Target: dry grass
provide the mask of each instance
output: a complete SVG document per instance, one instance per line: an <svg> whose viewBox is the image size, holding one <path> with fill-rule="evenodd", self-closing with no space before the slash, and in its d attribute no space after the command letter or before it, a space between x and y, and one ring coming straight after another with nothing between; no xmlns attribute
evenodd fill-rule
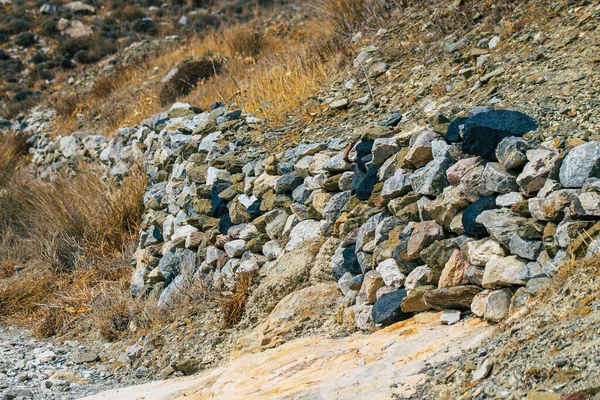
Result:
<svg viewBox="0 0 600 400"><path fill-rule="evenodd" d="M232 327L240 321L244 311L246 302L253 279L255 275L251 273L244 272L236 275L233 293L222 298L219 303L222 315L223 325L226 328Z"/></svg>
<svg viewBox="0 0 600 400"><path fill-rule="evenodd" d="M331 31L326 23L312 22L304 25L305 31L296 32L292 35L277 28L266 31L247 25L227 27L201 37L192 37L182 44L168 45L155 54L149 54L112 72L100 74L91 90L79 93L59 92L51 101L57 106L59 118L55 125L57 132L78 129L78 114L83 114L83 121L101 125L100 129L108 136L118 127L136 124L155 113L162 111L167 104L176 101L187 101L206 110L214 100L224 101L230 105L240 107L246 112L251 112L275 122L282 122L290 112L301 109L304 100L316 93L329 74L334 71L337 52L345 46L331 47ZM193 90L188 93L180 91L169 96L160 96L166 85L158 83L172 69L190 62L196 62L206 58L223 60L223 72L215 76L185 85Z"/></svg>
<svg viewBox="0 0 600 400"><path fill-rule="evenodd" d="M127 283L132 271L128 261L138 230L138 225L143 209L142 198L146 184L146 173L136 169L120 183L109 180L102 180L98 169L91 167L82 168L77 176L58 175L52 183L34 180L20 165L22 157L15 156L16 160L2 165L13 165L2 169L6 178L1 181L0 235L0 263L3 274L9 277L0 281L0 318L16 322L36 322L34 327L37 334L47 336L74 326L80 316L94 311L90 305L96 297L110 288ZM11 275L10 269L17 264L27 266L23 271Z"/></svg>

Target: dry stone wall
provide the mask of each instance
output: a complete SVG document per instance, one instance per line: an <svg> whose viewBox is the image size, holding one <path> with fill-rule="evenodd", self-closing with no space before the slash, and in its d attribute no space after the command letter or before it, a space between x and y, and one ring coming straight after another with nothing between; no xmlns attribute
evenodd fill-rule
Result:
<svg viewBox="0 0 600 400"><path fill-rule="evenodd" d="M592 255L600 245L596 238L600 225L600 143L573 139L538 139L536 122L520 112L480 107L453 121L410 129L398 124L401 116L395 115L379 125L360 128L352 142L332 137L324 142L289 145L289 150L274 154L254 144L247 134L263 122L216 102L209 113L178 102L167 113L157 114L139 126L118 130L112 138L74 135L50 139L42 135L32 137L35 171L41 178L84 161L102 163L108 178L117 179L129 173L134 164L144 164L150 181L144 198L145 212L134 260L131 288L133 296L153 296L159 304L168 304L174 292L200 280L231 290L236 276L242 272L254 274L256 285L281 256L316 241L336 243L329 270L339 287L344 322L355 329L370 330L377 326L390 324L426 310L443 310L442 323L455 323L468 312L496 323L548 287L552 278L574 258Z"/></svg>

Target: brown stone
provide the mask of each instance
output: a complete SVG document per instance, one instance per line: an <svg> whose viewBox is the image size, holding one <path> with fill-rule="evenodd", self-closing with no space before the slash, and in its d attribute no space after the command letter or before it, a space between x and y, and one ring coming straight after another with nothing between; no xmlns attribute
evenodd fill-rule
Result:
<svg viewBox="0 0 600 400"><path fill-rule="evenodd" d="M476 294L483 290L477 286L467 285L445 288L439 288L426 292L423 297L425 303L432 308L439 310L448 309L453 309L466 310L470 309L471 303Z"/></svg>
<svg viewBox="0 0 600 400"><path fill-rule="evenodd" d="M470 265L467 261L463 259L461 251L457 249L455 249L450 258L445 265L438 282L438 287L443 288L464 285L468 283L466 275L466 272Z"/></svg>

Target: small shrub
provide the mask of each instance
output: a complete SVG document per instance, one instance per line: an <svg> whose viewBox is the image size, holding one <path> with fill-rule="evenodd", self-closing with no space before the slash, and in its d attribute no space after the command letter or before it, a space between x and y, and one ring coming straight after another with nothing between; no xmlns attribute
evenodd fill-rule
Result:
<svg viewBox="0 0 600 400"><path fill-rule="evenodd" d="M52 37L59 34L60 32L58 28L58 22L54 19L45 20L42 26L42 31L43 35L47 36Z"/></svg>
<svg viewBox="0 0 600 400"><path fill-rule="evenodd" d="M248 27L236 26L223 31L223 38L225 43L233 54L239 54L252 57L255 57L259 55L265 45L265 40L262 32L250 28Z"/></svg>
<svg viewBox="0 0 600 400"><path fill-rule="evenodd" d="M143 18L135 21L132 26L133 31L139 33L156 33L157 29L156 26L152 20L153 19L147 18Z"/></svg>
<svg viewBox="0 0 600 400"><path fill-rule="evenodd" d="M4 29L8 34L12 35L16 35L23 32L29 31L33 26L30 21L23 17L20 17L11 19L8 23L4 25Z"/></svg>
<svg viewBox="0 0 600 400"><path fill-rule="evenodd" d="M41 64L49 60L48 59L48 58L44 53L40 52L36 52L29 60L29 62L34 64L36 65Z"/></svg>
<svg viewBox="0 0 600 400"><path fill-rule="evenodd" d="M131 22L148 17L145 11L140 8L135 6L127 5L126 7L119 8L112 12L111 17L117 20L122 21L126 21Z"/></svg>
<svg viewBox="0 0 600 400"><path fill-rule="evenodd" d="M24 32L19 34L15 37L14 42L15 45L27 48L31 47L36 44L36 39L34 34L29 32Z"/></svg>
<svg viewBox="0 0 600 400"><path fill-rule="evenodd" d="M222 66L219 61L208 58L204 58L200 60L194 60L186 62L180 66L178 71L169 81L165 83L160 94L160 100L162 105L167 105L173 103L179 98L189 94L195 88L197 83L201 80L209 78L216 73L220 73Z"/></svg>
<svg viewBox="0 0 600 400"><path fill-rule="evenodd" d="M58 46L55 52L56 56L68 60L75 59L76 54L80 53L77 57L80 61L74 60L80 63L94 63L103 58L111 54L115 53L118 49L116 45L110 41L99 37L98 38L90 37L79 37L66 40Z"/></svg>

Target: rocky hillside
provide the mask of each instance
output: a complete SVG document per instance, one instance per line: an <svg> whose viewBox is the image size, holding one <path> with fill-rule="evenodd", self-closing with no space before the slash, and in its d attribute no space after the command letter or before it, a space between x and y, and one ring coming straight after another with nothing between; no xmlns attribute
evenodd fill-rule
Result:
<svg viewBox="0 0 600 400"><path fill-rule="evenodd" d="M239 357L277 347L302 336L337 337L357 332L367 333L435 311L438 324L467 326L479 319L498 326L498 336L472 354L424 370L430 376L415 397L468 398L542 396L585 390L583 399L596 394L595 358L586 354L595 344L595 284L593 268L574 269L581 258L594 259L600 244L600 146L597 129L595 55L597 6L586 2L570 4L541 2L502 2L409 4L400 1L358 24L360 32L338 33L350 46L335 54L343 68L331 74L320 90L302 101L302 111L277 126L233 103L214 102L206 109L184 101L106 136L83 131L59 136L48 132L56 116L52 111L38 111L14 126L26 133L31 160L29 174L42 182L77 175L88 165L97 169L101 184L120 186L136 175L144 178L143 208L127 275L127 287L111 292L115 299L102 303L111 316L94 326L105 339L117 341L104 349L109 367L131 379L189 375ZM59 254L52 259L71 268L94 263L82 242L76 256ZM97 315L101 295L95 295L69 324ZM564 352L576 339L561 339L561 333L579 326L574 316L586 319L572 336L592 344ZM33 263L12 270L6 284L32 276ZM565 289L550 289L567 279Z"/></svg>

